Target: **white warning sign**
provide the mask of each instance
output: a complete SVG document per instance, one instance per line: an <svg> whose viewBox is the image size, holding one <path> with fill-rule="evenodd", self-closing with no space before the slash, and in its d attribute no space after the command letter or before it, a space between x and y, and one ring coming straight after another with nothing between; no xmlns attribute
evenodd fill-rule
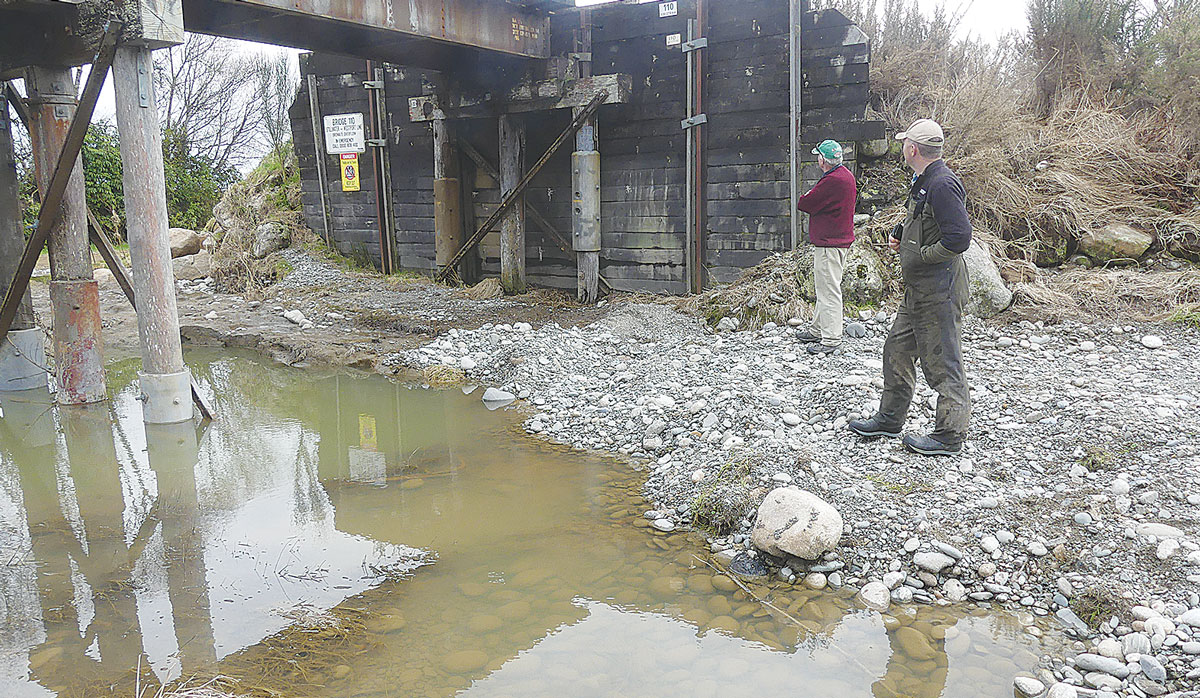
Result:
<svg viewBox="0 0 1200 698"><path fill-rule="evenodd" d="M677 1L660 2L659 6L659 12L660 18L673 17L678 15L678 2Z"/></svg>
<svg viewBox="0 0 1200 698"><path fill-rule="evenodd" d="M328 115L324 117L324 129L327 153L331 155L339 155L349 153L362 153L366 152L365 143L364 119L362 113Z"/></svg>

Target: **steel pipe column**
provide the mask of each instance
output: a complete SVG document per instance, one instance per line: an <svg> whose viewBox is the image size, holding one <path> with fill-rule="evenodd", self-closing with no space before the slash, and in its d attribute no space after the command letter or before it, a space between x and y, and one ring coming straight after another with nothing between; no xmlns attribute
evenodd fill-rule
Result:
<svg viewBox="0 0 1200 698"><path fill-rule="evenodd" d="M165 179L160 130L152 77L152 55L150 49L122 45L117 50L113 65L113 77L121 155L134 293L142 355L142 370L139 375L143 401L144 422L155 424L184 422L192 417L189 373L183 362L168 225Z"/></svg>
<svg viewBox="0 0 1200 698"><path fill-rule="evenodd" d="M93 280L92 265L87 229L87 212L82 161L77 157L61 206L61 213L50 232L48 242L51 271L50 297L54 322L53 331L56 362L57 401L64 406L104 401L107 397L104 373L97 282ZM32 115L31 131L36 177L43 192L48 189L76 109L75 90L69 67L34 67L28 70L26 83Z"/></svg>
<svg viewBox="0 0 1200 698"><path fill-rule="evenodd" d="M24 240L15 156L7 97L4 90L0 88L0 297L6 295L17 270L24 246ZM0 391L12 391L46 387L47 377L43 368L46 364L42 332L36 327L30 292L26 289L8 334L0 348Z"/></svg>

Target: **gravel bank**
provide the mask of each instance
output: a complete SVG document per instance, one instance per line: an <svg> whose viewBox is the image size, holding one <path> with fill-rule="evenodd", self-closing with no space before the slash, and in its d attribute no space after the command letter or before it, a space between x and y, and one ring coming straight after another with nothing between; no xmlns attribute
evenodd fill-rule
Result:
<svg viewBox="0 0 1200 698"><path fill-rule="evenodd" d="M1200 532L1200 442L1194 417L1200 409L1200 353L1197 332L1175 328L967 324L965 353L975 402L971 439L960 457L932 459L906 454L895 440L862 442L844 429L847 421L873 412L882 386L880 357L889 317L873 315L852 323L844 350L829 357L809 358L787 327L714 334L699 322L663 306L627 304L587 327L486 325L476 330L453 330L425 346L386 358L385 363L421 367L440 364L463 368L471 379L518 397L532 412L525 425L530 432L581 448L614 451L647 460L649 516L662 528L692 525L695 515L710 516L715 493L728 508L749 502L726 534L708 538L715 554L748 549L754 507L772 487L797 486L816 493L840 510L846 525L839 548L820 560L768 559L776 573L808 586L885 584L892 602L1001 604L1038 616L1057 615L1065 629L1081 639L1075 650L1097 652L1097 641L1143 634L1152 645L1145 653L1139 639L1117 658L1107 643L1110 673L1048 658L1039 681L1044 692L1057 680L1079 686L1079 695L1153 695L1195 687L1200 679ZM922 385L907 428L919 431L933 423L932 392ZM1168 672L1160 680L1151 659Z"/></svg>

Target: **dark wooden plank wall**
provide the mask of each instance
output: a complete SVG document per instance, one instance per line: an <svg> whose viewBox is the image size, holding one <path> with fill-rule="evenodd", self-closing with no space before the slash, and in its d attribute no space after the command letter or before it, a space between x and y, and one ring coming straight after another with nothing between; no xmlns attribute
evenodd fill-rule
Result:
<svg viewBox="0 0 1200 698"><path fill-rule="evenodd" d="M774 252L791 247L789 12L788 2L744 2L711 2L709 12L705 111L709 119L707 130L707 218L706 261L709 283L729 281Z"/></svg>
<svg viewBox="0 0 1200 698"><path fill-rule="evenodd" d="M686 113L686 59L678 46L667 47L668 34L686 34L687 19L695 16L695 0L681 0L677 17L659 18L658 4L600 6L594 10L593 73L630 73L634 87L631 103L602 107L599 117L604 225L601 271L616 289L686 293L686 134L679 124ZM706 256L710 282L727 281L773 252L791 247L788 0L741 0L737 2L710 2L706 86L707 207ZM409 122L407 99L427 92L437 74L388 66L386 86L398 260L401 269L428 272L434 268L431 130L429 124ZM854 133L870 131L842 119L861 120L865 103L867 46L845 44L851 27L831 14L808 13L804 23L805 51L805 100L815 110L802 121L803 161L812 163L811 146L825 136L843 139L852 162ZM327 183L338 250L348 255L367 255L378 264L379 242L369 155L363 157L363 192L343 195L333 157ZM322 56L311 58L307 70L318 75L322 114L367 110L363 63ZM565 146L533 182L526 196L569 241L571 228L570 148ZM566 252L530 221L527 225L527 273L533 284L575 289L575 254ZM304 84L291 113L294 138L302 169L305 215L315 231L321 224L307 92ZM527 164L532 164L570 120L569 111L527 114ZM495 163L498 151L495 118L457 121L458 132ZM476 221L482 221L500 200L496 183L481 173L463 183L474 188ZM570 53L578 16L568 13L554 17L552 53ZM480 246L485 275L499 274L499 239L494 232ZM805 191L819 175L812 164L803 173Z"/></svg>

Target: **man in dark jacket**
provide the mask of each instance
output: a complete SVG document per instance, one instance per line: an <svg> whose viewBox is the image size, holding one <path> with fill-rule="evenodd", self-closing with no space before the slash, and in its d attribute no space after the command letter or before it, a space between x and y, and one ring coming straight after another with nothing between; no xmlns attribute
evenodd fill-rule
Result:
<svg viewBox="0 0 1200 698"><path fill-rule="evenodd" d="M797 332L797 339L809 343L807 351L811 354L826 354L837 350L841 345L843 333L843 303L841 286L843 271L848 251L855 239L853 220L857 199L857 185L853 173L843 165L844 150L840 144L832 140L826 140L812 151L818 158L818 163L824 174L808 193L799 197L798 210L809 214L809 238L814 247L813 254L814 284L816 295L816 307L813 329Z"/></svg>
<svg viewBox="0 0 1200 698"><path fill-rule="evenodd" d="M906 435L902 443L911 451L925 455L949 455L960 451L967 434L971 406L961 347L962 310L968 295L968 275L962 255L971 245L972 230L965 206L965 189L956 174L942 161L943 131L937 123L922 118L896 137L904 142L903 151L905 162L917 175L909 193L906 219L892 232L889 246L899 252L905 291L899 311L884 346L884 388L878 413L868 419L850 422L849 429L863 437L899 436L908 412L916 382L915 362L919 359L927 382L938 394L935 429L930 435Z"/></svg>

